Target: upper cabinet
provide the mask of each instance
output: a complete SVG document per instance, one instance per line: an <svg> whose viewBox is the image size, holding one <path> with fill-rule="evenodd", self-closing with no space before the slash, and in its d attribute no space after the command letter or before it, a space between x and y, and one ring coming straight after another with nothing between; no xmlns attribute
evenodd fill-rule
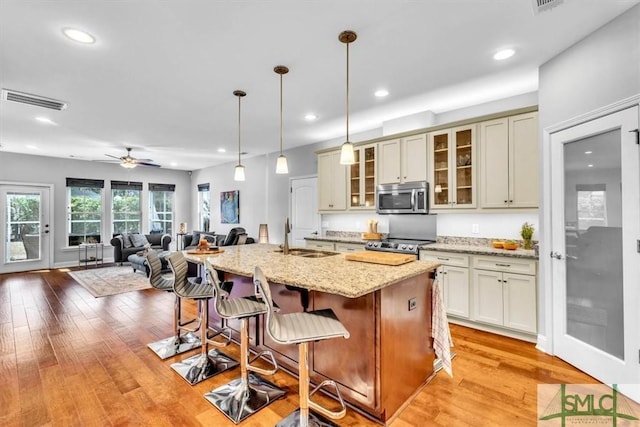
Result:
<svg viewBox="0 0 640 427"><path fill-rule="evenodd" d="M347 190L346 186L347 176L347 166L340 164L340 150L318 154L318 195L319 193L318 208L321 211L347 210L346 198Z"/></svg>
<svg viewBox="0 0 640 427"><path fill-rule="evenodd" d="M412 181L425 181L427 178L427 145L426 134L420 134L407 137L380 142L378 146L379 153L378 170L378 184L414 182Z"/></svg>
<svg viewBox="0 0 640 427"><path fill-rule="evenodd" d="M477 147L476 138L476 124L436 131L429 133L429 150L431 161L430 198L431 209L442 209L471 208L476 207L475 163Z"/></svg>
<svg viewBox="0 0 640 427"><path fill-rule="evenodd" d="M481 139L480 156L480 205L484 208L533 208L538 207L539 174L538 169L538 112L533 112L484 122L480 124Z"/></svg>
<svg viewBox="0 0 640 427"><path fill-rule="evenodd" d="M377 144L371 144L354 148L355 164L351 165L349 169L349 209L375 209L376 171Z"/></svg>

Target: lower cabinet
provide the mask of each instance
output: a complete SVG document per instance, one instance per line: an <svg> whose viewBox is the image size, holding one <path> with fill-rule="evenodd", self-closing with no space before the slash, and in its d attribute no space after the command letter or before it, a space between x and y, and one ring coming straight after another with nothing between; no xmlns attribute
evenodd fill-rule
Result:
<svg viewBox="0 0 640 427"><path fill-rule="evenodd" d="M442 264L437 271L443 291L443 299L450 322L522 339L534 341L537 330L537 264L535 260L508 257L475 255L460 253L420 250L420 259Z"/></svg>
<svg viewBox="0 0 640 427"><path fill-rule="evenodd" d="M439 262L442 264L437 271L438 279L442 285L444 303L448 315L469 319L470 315L469 273L469 255L455 253L420 251L420 259L428 261Z"/></svg>
<svg viewBox="0 0 640 427"><path fill-rule="evenodd" d="M348 243L344 243L323 241L311 240L305 240L305 247L311 249L342 252L344 253L351 252L356 252L364 250L364 244Z"/></svg>
<svg viewBox="0 0 640 427"><path fill-rule="evenodd" d="M472 278L473 286L473 313L472 320L535 334L537 330L537 295L535 269L535 261L521 260L515 260L497 257L474 257L474 266ZM514 273L512 270L523 270L529 274ZM490 269L476 268L479 266Z"/></svg>

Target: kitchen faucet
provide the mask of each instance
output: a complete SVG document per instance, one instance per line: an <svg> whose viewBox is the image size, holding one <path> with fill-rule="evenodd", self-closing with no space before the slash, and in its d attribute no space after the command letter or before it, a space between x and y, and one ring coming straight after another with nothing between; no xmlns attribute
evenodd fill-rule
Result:
<svg viewBox="0 0 640 427"><path fill-rule="evenodd" d="M284 231L284 235L283 254L288 256L289 252L289 247L288 236L291 231L289 220L288 216L285 222Z"/></svg>

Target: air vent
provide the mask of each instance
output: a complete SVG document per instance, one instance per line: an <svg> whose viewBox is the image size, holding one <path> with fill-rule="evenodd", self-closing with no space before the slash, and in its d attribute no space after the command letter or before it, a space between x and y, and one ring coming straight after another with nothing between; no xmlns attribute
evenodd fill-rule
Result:
<svg viewBox="0 0 640 427"><path fill-rule="evenodd" d="M533 6L534 14L539 14L539 13L550 9L561 4L565 0L532 0Z"/></svg>
<svg viewBox="0 0 640 427"><path fill-rule="evenodd" d="M44 108L52 109L60 111L67 108L67 104L63 102L56 100L39 96L16 91L7 89L2 89L2 100L11 101L26 104Z"/></svg>

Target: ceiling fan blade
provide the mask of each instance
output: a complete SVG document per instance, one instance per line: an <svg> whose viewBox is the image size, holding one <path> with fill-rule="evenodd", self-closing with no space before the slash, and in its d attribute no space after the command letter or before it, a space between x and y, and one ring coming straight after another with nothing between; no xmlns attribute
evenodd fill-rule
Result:
<svg viewBox="0 0 640 427"><path fill-rule="evenodd" d="M142 159L134 158L135 161L142 162L149 162L153 163L153 160L151 159Z"/></svg>
<svg viewBox="0 0 640 427"><path fill-rule="evenodd" d="M108 154L106 154L104 155L115 159L121 160L121 157L115 156Z"/></svg>
<svg viewBox="0 0 640 427"><path fill-rule="evenodd" d="M161 167L161 165L153 163L147 162L145 162L137 160L137 161L134 162L138 165L154 167Z"/></svg>

